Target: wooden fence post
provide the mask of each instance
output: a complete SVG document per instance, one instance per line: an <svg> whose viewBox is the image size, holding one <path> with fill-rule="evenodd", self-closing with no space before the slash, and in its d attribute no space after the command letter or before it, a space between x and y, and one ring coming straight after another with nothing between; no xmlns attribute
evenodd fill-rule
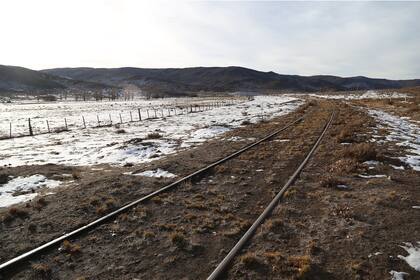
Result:
<svg viewBox="0 0 420 280"><path fill-rule="evenodd" d="M50 128L48 120L46 120L47 127L48 131L49 134L50 132Z"/></svg>
<svg viewBox="0 0 420 280"><path fill-rule="evenodd" d="M147 119L149 119L150 118L149 113L149 109L147 109Z"/></svg>
<svg viewBox="0 0 420 280"><path fill-rule="evenodd" d="M32 136L33 136L33 132L31 124L31 122L30 118L28 118L29 130L29 135Z"/></svg>
<svg viewBox="0 0 420 280"><path fill-rule="evenodd" d="M154 117L157 118L157 116L156 109L152 109L154 110Z"/></svg>
<svg viewBox="0 0 420 280"><path fill-rule="evenodd" d="M100 122L99 117L97 114L98 128L100 126Z"/></svg>
<svg viewBox="0 0 420 280"><path fill-rule="evenodd" d="M122 124L122 120L121 113L119 113L120 119L120 124Z"/></svg>
<svg viewBox="0 0 420 280"><path fill-rule="evenodd" d="M130 110L130 118L131 122L133 122L132 113Z"/></svg>
<svg viewBox="0 0 420 280"><path fill-rule="evenodd" d="M9 137L12 138L12 122L10 122L10 126Z"/></svg>
<svg viewBox="0 0 420 280"><path fill-rule="evenodd" d="M110 123L112 126L112 120L110 112L109 115Z"/></svg>
<svg viewBox="0 0 420 280"><path fill-rule="evenodd" d="M86 125L84 116L82 116L83 124L85 129L86 129Z"/></svg>
<svg viewBox="0 0 420 280"><path fill-rule="evenodd" d="M141 121L142 120L141 115L140 108L138 108L139 121Z"/></svg>
<svg viewBox="0 0 420 280"><path fill-rule="evenodd" d="M68 127L66 118L64 118L66 130L68 130Z"/></svg>

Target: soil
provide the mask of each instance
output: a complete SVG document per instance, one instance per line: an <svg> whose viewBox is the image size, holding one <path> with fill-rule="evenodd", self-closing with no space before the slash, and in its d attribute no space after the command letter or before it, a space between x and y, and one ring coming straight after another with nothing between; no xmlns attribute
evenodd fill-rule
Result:
<svg viewBox="0 0 420 280"><path fill-rule="evenodd" d="M44 202L35 201L15 207L27 214L4 220L0 229L0 262L4 261L31 248L150 192L174 180L129 176L121 173L160 168L180 176L185 175L245 145L246 141L235 142L225 140L233 136L260 138L305 114L304 120L270 140L217 167L201 180L186 183L177 188L158 196L94 230L43 254L2 277L17 279L205 279L228 252L281 188L303 159L319 135L332 110L336 110L338 114L317 151L304 170L299 179L286 193L281 202L232 264L224 277L230 279L389 279L391 270L404 271L410 274L410 279L420 279L420 274L396 255L407 255L400 245L404 242L417 242L420 235L419 210L411 208L420 202L419 173L408 168L401 170L393 169L390 165L404 165L394 158L403 151L391 143L368 143L376 122L363 110L340 101L310 101L296 112L265 122L245 126L190 150L181 152L147 164L128 167L97 166L93 168L49 165L2 169L1 174L21 175L44 174L51 179L66 172L75 175L67 181L74 181L53 195L44 197ZM386 177L368 179L359 177L361 173L386 175ZM380 161L372 170L365 164L366 159ZM10 208L0 213L4 217L10 216Z"/></svg>

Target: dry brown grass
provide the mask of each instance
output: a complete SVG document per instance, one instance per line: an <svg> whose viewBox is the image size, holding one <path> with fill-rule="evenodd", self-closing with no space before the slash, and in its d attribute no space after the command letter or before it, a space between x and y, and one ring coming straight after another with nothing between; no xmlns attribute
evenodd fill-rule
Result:
<svg viewBox="0 0 420 280"><path fill-rule="evenodd" d="M172 243L173 244L177 247L181 249L183 249L187 247L189 243L184 234L180 232L174 232L170 234L169 237Z"/></svg>
<svg viewBox="0 0 420 280"><path fill-rule="evenodd" d="M105 214L109 212L116 207L117 204L115 199L113 198L107 198L107 199L98 205L97 205L96 209L96 213L99 215L101 215Z"/></svg>
<svg viewBox="0 0 420 280"><path fill-rule="evenodd" d="M377 158L378 155L375 146L371 143L361 143L357 144L354 144L350 145L343 150L343 152L342 156L345 158L350 158L355 160L360 163L365 161L378 159Z"/></svg>
<svg viewBox="0 0 420 280"><path fill-rule="evenodd" d="M40 277L42 279L50 279L51 271L51 269L48 264L42 263L34 263L36 264L32 264L31 267L36 277Z"/></svg>
<svg viewBox="0 0 420 280"><path fill-rule="evenodd" d="M333 163L330 167L330 172L341 175L348 174L355 172L361 168L360 164L354 159L352 158L348 158L344 159L340 159Z"/></svg>
<svg viewBox="0 0 420 280"><path fill-rule="evenodd" d="M343 183L340 179L340 178L334 175L328 174L323 176L322 176L319 182L319 187L330 188L336 188L337 186L338 185Z"/></svg>
<svg viewBox="0 0 420 280"><path fill-rule="evenodd" d="M24 219L28 217L29 216L29 212L27 210L15 207L11 207L6 214L3 215L2 220L5 223L9 223L13 221L17 218Z"/></svg>
<svg viewBox="0 0 420 280"><path fill-rule="evenodd" d="M249 269L256 269L260 268L265 265L264 264L263 260L254 253L248 252L246 253L240 257L240 264Z"/></svg>
<svg viewBox="0 0 420 280"><path fill-rule="evenodd" d="M72 178L75 180L79 180L81 177L81 172L77 170L73 170L75 171L72 171Z"/></svg>
<svg viewBox="0 0 420 280"><path fill-rule="evenodd" d="M81 246L77 244L71 243L70 241L66 240L64 240L62 244L62 250L67 253L73 256L81 253Z"/></svg>
<svg viewBox="0 0 420 280"><path fill-rule="evenodd" d="M302 255L304 256L292 256L288 258L288 264L294 268L297 272L297 279L310 279L312 270L312 262L311 257L307 255Z"/></svg>

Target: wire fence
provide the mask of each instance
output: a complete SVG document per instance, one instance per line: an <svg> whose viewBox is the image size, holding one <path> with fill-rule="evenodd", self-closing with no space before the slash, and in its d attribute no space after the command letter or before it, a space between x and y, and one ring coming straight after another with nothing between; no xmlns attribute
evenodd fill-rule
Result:
<svg viewBox="0 0 420 280"><path fill-rule="evenodd" d="M81 115L77 118L69 118L65 117L61 119L54 118L53 120L45 118L41 119L37 118L28 118L26 123L21 122L17 123L9 122L9 130L0 132L0 140L39 135L41 134L56 133L79 129L109 127L115 125L137 122L154 119L165 118L178 115L196 113L210 110L216 108L234 105L244 101L240 100L224 100L219 101L204 103L169 106L165 106L148 108L138 108L134 110L119 112L117 115L109 113L107 115L101 114L89 114L89 118L85 118L85 115Z"/></svg>

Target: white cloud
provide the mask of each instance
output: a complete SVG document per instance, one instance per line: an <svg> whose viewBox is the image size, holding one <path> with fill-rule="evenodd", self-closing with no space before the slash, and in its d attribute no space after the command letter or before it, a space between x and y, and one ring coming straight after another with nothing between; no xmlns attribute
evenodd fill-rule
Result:
<svg viewBox="0 0 420 280"><path fill-rule="evenodd" d="M280 73L309 75L320 74L330 74L346 76L359 75L393 78L420 78L419 54L420 42L419 36L420 30L420 2L409 2L354 3L309 2L170 2L118 0L61 1L51 0L1 0L0 5L0 30L3 38L0 47L0 64L19 65L36 69L70 66L119 67L124 66L147 67L173 67L238 65L266 71L272 70Z"/></svg>

